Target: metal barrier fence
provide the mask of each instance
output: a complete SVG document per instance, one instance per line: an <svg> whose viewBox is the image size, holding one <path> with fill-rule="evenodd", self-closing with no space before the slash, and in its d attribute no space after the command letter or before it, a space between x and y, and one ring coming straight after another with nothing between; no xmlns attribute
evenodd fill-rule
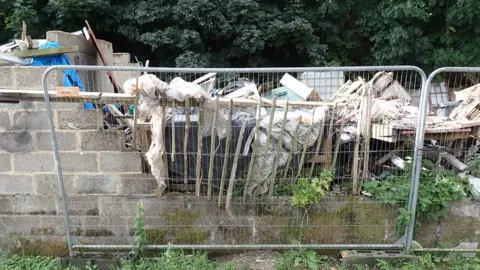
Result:
<svg viewBox="0 0 480 270"><path fill-rule="evenodd" d="M403 159L420 157L424 132L411 132L426 107L415 108L415 100L425 88L426 76L422 70L412 66L228 69L153 68L77 66L54 66L45 71L42 81L53 146L68 243L71 255L77 250L94 249L122 250L132 248L135 206L140 203L143 207L149 249L172 247L203 249L226 248L230 249L303 247L321 249L400 249L411 246L413 223L398 223L399 218L408 218L415 215L415 176L418 172L414 164L411 174L405 173ZM124 93L115 94L96 90L109 88L98 80L82 83L91 87L78 96L58 96L50 83L52 71L65 69L83 72L113 71L119 76L125 72ZM404 198L371 196L378 187L374 179L386 177L404 179L413 189L404 190ZM147 72L155 77L135 77ZM93 109L84 109L82 104L93 104ZM162 198L151 196L154 189ZM404 209L408 216L398 209Z"/></svg>
<svg viewBox="0 0 480 270"><path fill-rule="evenodd" d="M472 218L473 212L466 207L454 206L454 202L466 197L474 196L478 199L478 153L478 123L479 104L477 91L479 82L480 68L462 67L444 67L436 70L430 74L424 86L420 102L421 112L417 128L416 149L414 157L413 177L417 179L412 201L417 202L418 208L411 223L415 224L415 215L420 222L421 226L410 226L411 236L420 243L423 247L416 247L412 250L427 252L463 252L468 255L479 251L477 237L480 232L476 219ZM443 95L448 99L442 104L437 105L435 110L428 111L428 93L436 94L433 90L440 85L445 88ZM467 194L473 186L473 194Z"/></svg>

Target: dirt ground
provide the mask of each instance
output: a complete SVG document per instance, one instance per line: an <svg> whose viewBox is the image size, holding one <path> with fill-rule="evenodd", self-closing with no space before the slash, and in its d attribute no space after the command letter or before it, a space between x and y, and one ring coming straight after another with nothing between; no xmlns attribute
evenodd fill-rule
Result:
<svg viewBox="0 0 480 270"><path fill-rule="evenodd" d="M249 251L244 253L232 255L224 256L220 257L215 260L219 266L229 265L230 264L235 266L234 270L274 270L276 261L280 256L280 254L272 251Z"/></svg>

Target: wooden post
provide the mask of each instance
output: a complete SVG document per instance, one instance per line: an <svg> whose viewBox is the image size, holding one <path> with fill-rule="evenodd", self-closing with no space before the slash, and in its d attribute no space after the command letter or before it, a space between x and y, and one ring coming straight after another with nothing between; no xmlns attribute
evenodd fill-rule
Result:
<svg viewBox="0 0 480 270"><path fill-rule="evenodd" d="M171 120L172 136L171 156L172 163L173 162L175 161L175 151L176 153L175 144L176 137L175 134L175 125L176 107L176 103L174 99L172 102L172 116Z"/></svg>
<svg viewBox="0 0 480 270"><path fill-rule="evenodd" d="M310 137L312 131L313 125L313 117L315 114L315 109L314 107L312 118L312 122L309 128L307 134L307 138L305 143L304 141L303 149L301 157L299 164L299 167L297 172L296 179L297 179L301 176L301 172L303 167L304 162L306 153L308 146L308 141Z"/></svg>
<svg viewBox="0 0 480 270"><path fill-rule="evenodd" d="M215 143L217 134L216 133L216 127L217 117L219 113L219 100L217 95L216 102L216 109L214 115L212 126L211 140L210 149L210 159L209 166L208 179L207 196L207 200L211 201L212 194L212 190L213 170L214 164L215 148L216 150Z"/></svg>
<svg viewBox="0 0 480 270"><path fill-rule="evenodd" d="M276 150L275 160L273 165L272 174L269 191L269 196L273 196L274 194L274 190L275 182L277 175L277 171L279 160L280 149L282 148L283 140L283 136L285 132L286 121L288 112L288 101L286 104L285 111L282 123L282 126L280 134L281 134L279 140L277 141Z"/></svg>
<svg viewBox="0 0 480 270"><path fill-rule="evenodd" d="M235 179L238 161L240 155L240 151L242 144L244 134L246 126L246 125L245 121L242 125L240 132L239 137L236 148L230 178L228 185L228 187L226 199L226 210L231 216L230 209L230 205Z"/></svg>
<svg viewBox="0 0 480 270"><path fill-rule="evenodd" d="M183 148L184 154L184 181L185 187L188 183L188 162L188 151L189 131L191 123L190 118L190 99L187 98L185 101L185 118L186 116L185 123L184 146Z"/></svg>
<svg viewBox="0 0 480 270"><path fill-rule="evenodd" d="M286 165L285 168L284 177L284 181L286 181L288 173L288 168L290 165L293 153L293 151L296 151L297 138L298 134L299 127L301 123L302 119L301 115L298 120L297 125L294 132L294 136L292 139L292 146L289 152Z"/></svg>
<svg viewBox="0 0 480 270"><path fill-rule="evenodd" d="M202 149L203 131L202 127L204 115L203 102L199 107L198 129L197 137L198 139L197 146L197 150L196 171L196 187L195 189L196 197L200 197L200 193L202 174L202 166L201 162L202 158Z"/></svg>
<svg viewBox="0 0 480 270"><path fill-rule="evenodd" d="M321 123L322 127L320 130L319 135L317 139L317 145L315 151L314 161L317 159L320 148L322 144L324 132L326 125L325 126L326 119L326 115L330 112L327 110L323 116L322 118L322 122ZM316 163L315 162L312 162L308 178L312 178L314 169L316 165Z"/></svg>
<svg viewBox="0 0 480 270"><path fill-rule="evenodd" d="M248 191L248 187L252 173L253 167L255 160L255 155L258 150L258 146L259 142L258 133L260 121L260 116L261 102L259 101L257 105L256 120L256 124L254 130L254 140L251 158L250 160L245 187L243 194L243 200L245 203Z"/></svg>
<svg viewBox="0 0 480 270"><path fill-rule="evenodd" d="M222 206L221 205L225 182L226 174L227 172L228 160L227 156L229 156L230 147L231 139L232 122L233 106L233 102L231 99L229 106L229 110L228 119L227 126L228 124L227 130L226 145L223 164L221 180L220 188L218 200L218 207Z"/></svg>

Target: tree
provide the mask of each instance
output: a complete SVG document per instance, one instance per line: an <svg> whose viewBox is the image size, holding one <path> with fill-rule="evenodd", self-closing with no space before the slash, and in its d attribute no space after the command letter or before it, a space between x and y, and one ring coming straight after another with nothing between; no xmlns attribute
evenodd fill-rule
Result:
<svg viewBox="0 0 480 270"><path fill-rule="evenodd" d="M89 21L99 37L113 42L116 50L127 51L141 59L150 59L151 65L162 66L201 67L316 66L335 65L389 65L408 64L420 66L428 72L439 66L454 65L480 65L480 49L480 12L477 8L476 0L366 0L361 4L353 0L262 0L200 0L196 1L142 0L0 0L0 43L10 39L20 32L22 20L28 24L28 34L36 38L42 38L45 31L55 29L66 31L75 31L83 28L85 18Z"/></svg>

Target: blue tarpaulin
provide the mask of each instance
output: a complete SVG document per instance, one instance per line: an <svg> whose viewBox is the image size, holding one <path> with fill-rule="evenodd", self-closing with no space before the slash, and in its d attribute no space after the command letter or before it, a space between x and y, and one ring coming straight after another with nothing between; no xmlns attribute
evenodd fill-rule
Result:
<svg viewBox="0 0 480 270"><path fill-rule="evenodd" d="M38 57L34 58L30 66L44 66L65 65L70 65L69 57L65 54L61 54L59 55L52 56ZM69 69L65 69L63 72L63 76L64 86L69 87L79 87L80 91L85 92L85 88L80 78L75 70ZM62 46L56 42L46 42L39 47L39 49L59 48ZM83 105L87 109L94 109L94 104L88 103Z"/></svg>

